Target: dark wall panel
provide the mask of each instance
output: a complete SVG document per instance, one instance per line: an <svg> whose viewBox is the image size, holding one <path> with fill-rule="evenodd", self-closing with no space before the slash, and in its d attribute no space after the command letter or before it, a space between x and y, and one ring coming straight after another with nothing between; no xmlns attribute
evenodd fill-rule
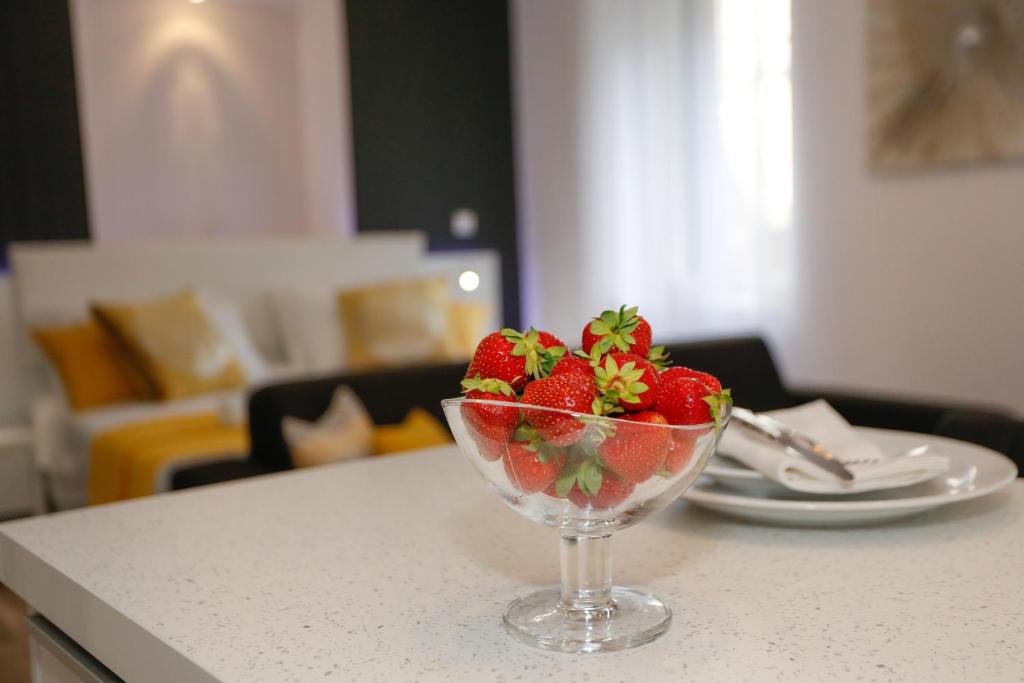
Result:
<svg viewBox="0 0 1024 683"><path fill-rule="evenodd" d="M357 205L360 230L417 229L427 232L432 250L493 247L502 254L505 323L519 327L519 308L508 20L506 0L348 0L346 8L349 36ZM479 233L471 239L459 239L450 234L451 211L461 207L474 209L479 217Z"/></svg>
<svg viewBox="0 0 1024 683"><path fill-rule="evenodd" d="M0 1L0 268L3 264L6 244L16 240L66 239L88 237L87 218L68 5L65 0Z"/></svg>

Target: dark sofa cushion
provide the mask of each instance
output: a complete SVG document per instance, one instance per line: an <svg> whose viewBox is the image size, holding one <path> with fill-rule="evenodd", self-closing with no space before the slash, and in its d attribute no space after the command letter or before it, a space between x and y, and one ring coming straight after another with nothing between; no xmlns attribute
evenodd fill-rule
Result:
<svg viewBox="0 0 1024 683"><path fill-rule="evenodd" d="M217 483L252 477L277 471L249 458L242 460L231 459L212 462L183 468L173 473L171 480L171 490L179 490L213 483Z"/></svg>
<svg viewBox="0 0 1024 683"><path fill-rule="evenodd" d="M741 337L728 339L716 339L665 345L671 356L672 364L685 366L711 373L721 381L723 387L731 388L734 402L757 412L791 406L791 400L778 372L770 351L764 340L758 337Z"/></svg>

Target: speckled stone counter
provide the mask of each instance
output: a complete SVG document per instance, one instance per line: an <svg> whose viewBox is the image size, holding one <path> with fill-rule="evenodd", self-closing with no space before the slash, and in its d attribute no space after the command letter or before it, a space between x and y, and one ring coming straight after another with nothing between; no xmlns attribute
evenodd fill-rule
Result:
<svg viewBox="0 0 1024 683"><path fill-rule="evenodd" d="M672 605L676 620L665 638L629 652L584 656L542 653L518 644L504 634L499 617L506 603L518 594L558 580L557 533L527 521L503 506L452 448L296 472L1 525L0 579L111 669L128 681L294 681L509 680L624 681L1020 680L1024 672L1024 481L991 498L950 506L898 525L846 530L797 530L744 525L677 503L649 521L617 536L614 546L616 583L646 587Z"/></svg>

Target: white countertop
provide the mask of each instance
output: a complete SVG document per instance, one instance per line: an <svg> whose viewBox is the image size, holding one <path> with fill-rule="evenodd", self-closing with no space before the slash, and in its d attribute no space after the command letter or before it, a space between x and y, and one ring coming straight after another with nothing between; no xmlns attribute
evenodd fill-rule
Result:
<svg viewBox="0 0 1024 683"><path fill-rule="evenodd" d="M1024 481L990 498L953 505L897 525L847 530L780 529L739 524L678 502L642 525L617 535L613 548L616 584L646 587L671 605L675 621L666 637L627 652L584 656L544 653L516 643L502 631L501 612L512 597L558 580L557 533L528 521L502 505L452 447L428 452L301 471L0 525L0 580L128 681L519 680L787 680L1019 680L1024 669Z"/></svg>

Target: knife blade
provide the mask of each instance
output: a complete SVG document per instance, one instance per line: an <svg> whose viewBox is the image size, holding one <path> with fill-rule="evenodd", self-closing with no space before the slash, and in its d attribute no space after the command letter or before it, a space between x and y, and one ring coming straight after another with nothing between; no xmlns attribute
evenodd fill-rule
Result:
<svg viewBox="0 0 1024 683"><path fill-rule="evenodd" d="M820 443L791 429L777 420L768 416L756 414L744 408L732 407L732 417L741 425L781 445L792 453L809 461L846 481L854 480L854 476L849 469Z"/></svg>

